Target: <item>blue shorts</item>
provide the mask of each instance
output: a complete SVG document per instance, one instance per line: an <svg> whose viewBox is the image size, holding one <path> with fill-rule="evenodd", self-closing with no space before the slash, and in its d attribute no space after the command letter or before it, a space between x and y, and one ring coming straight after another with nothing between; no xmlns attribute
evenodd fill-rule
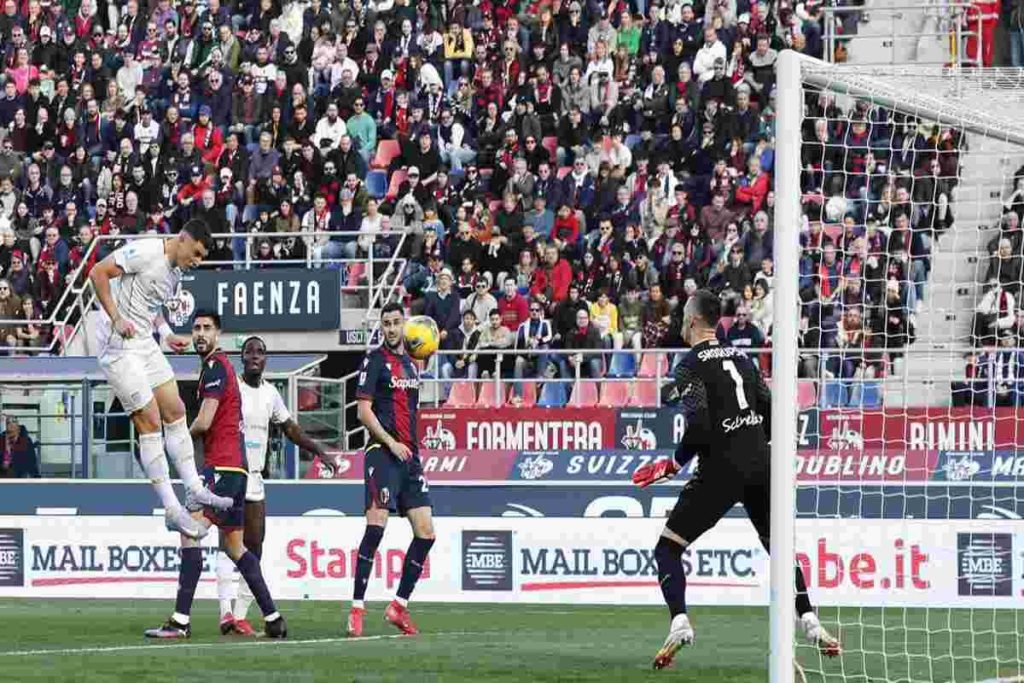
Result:
<svg viewBox="0 0 1024 683"><path fill-rule="evenodd" d="M387 510L392 513L398 513L404 516L408 510L423 507L432 507L429 495L429 485L423 473L422 465L418 455L414 454L409 461L403 462L392 455L388 449L377 443L366 448L364 461L365 509L375 507Z"/></svg>
<svg viewBox="0 0 1024 683"><path fill-rule="evenodd" d="M212 524L223 530L244 529L244 513L248 474L244 470L232 468L222 468L206 467L201 474L207 488L217 495L232 498L234 503L228 510L218 510L208 507L203 507L203 514Z"/></svg>

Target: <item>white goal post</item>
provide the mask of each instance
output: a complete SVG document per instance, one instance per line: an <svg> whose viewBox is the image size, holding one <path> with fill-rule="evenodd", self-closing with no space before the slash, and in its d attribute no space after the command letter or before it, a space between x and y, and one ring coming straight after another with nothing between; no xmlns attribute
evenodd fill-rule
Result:
<svg viewBox="0 0 1024 683"><path fill-rule="evenodd" d="M904 552L904 535L888 536L885 525L926 530L920 533L936 538L943 533L928 566L947 578L929 596L921 596L920 608L886 604L876 593L867 606L881 611L879 626L858 605L834 602L835 618L822 620L833 633L848 635L843 662L809 664L802 649L797 657L793 558L814 548L801 547L798 521L798 420L802 418L799 391L806 378L807 281L829 279L827 262L819 253L814 272L808 276L808 223L818 223L843 232L843 218L865 230L873 204L855 176L871 175L858 167L852 172L842 135L821 145L848 161L823 169L807 162L807 132L824 118L829 128L853 126L851 111L857 102L868 106L857 111L857 117L881 110L913 121L956 129L968 143L956 142L955 156L969 144L972 154L988 143L987 180L968 187L962 176L962 158L951 175L941 206L938 200L914 214L916 236L919 214L929 221L920 271L910 241L895 260L884 254L891 267L880 284L887 311L889 287L906 311L905 330L917 329L917 341L908 333L905 348L900 348L896 362L888 354L875 357L880 368L870 392L879 392L869 411L863 365L871 365L870 352L850 361L839 346L816 354L814 410L856 413L853 391L884 432L881 448L910 460L913 447L919 449L925 472L890 480L891 488L879 495L897 497L929 486L962 486L959 491L969 499L975 490L968 487L973 474L988 472L984 489L993 495L1024 496L1024 472L1011 472L1010 462L1024 461L1024 427L1016 427L1018 406L1024 406L1024 381L1019 386L1021 402L1007 405L997 394L1001 387L991 374L968 375L968 378L990 377L974 409L990 431L1011 434L1003 438L1002 452L989 435L984 446L967 448L950 435L945 446L933 443L946 437L922 431L926 445L915 446L907 437L912 419L934 420L920 429L945 430L947 425L969 423L950 400L950 386L963 376L964 356L984 356L998 351L978 342L978 304L987 290L985 268L993 253L977 245L1001 244L999 227L1005 226L1010 211L1003 204L1017 181L1015 171L1024 164L1024 71L999 69L955 70L940 67L864 67L833 65L787 50L778 55L775 105L772 455L771 465L770 666L771 683L786 683L803 678L799 667L811 674L806 680L1009 681L1024 676L1024 522L951 512L948 520L876 516L868 523L856 515L821 514L821 524L839 530L849 520L852 534L875 528L891 551ZM1000 573L988 577L987 590L964 575L961 559L979 551L971 540L991 535L991 553ZM807 93L828 93L839 104L837 118L818 117L811 123L805 110ZM838 496L862 484L866 489L875 482L838 476L830 483ZM912 561L902 555L894 560L898 579L887 576L875 582L889 588L890 580L903 582L904 563ZM938 256L972 264L959 273ZM911 161L910 175L900 177L913 186L919 169ZM810 600L816 607L822 594L810 583ZM935 217L958 213L938 229ZM888 223L881 227L886 245L892 245ZM838 323L840 336L851 328L845 317ZM894 156L908 153L905 145L888 150ZM892 441L898 419L903 442ZM995 346L1006 337L994 326ZM864 270L850 276L864 286ZM823 190L808 189L820 176ZM948 493L950 508L961 493ZM941 590L951 591L948 604L943 601ZM852 307L862 307L867 317L868 299ZM808 204L819 204L810 219ZM889 350L899 345L874 341ZM955 463L966 469L943 471ZM877 117L866 120L868 126L877 125ZM1024 212L1024 188L1018 208ZM916 199L905 205L914 212ZM846 309L836 305L836 318Z"/></svg>

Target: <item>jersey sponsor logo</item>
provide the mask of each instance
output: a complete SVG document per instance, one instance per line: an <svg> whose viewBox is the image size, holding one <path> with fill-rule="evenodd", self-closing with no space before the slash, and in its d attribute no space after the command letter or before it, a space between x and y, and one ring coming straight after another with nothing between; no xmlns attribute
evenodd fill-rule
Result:
<svg viewBox="0 0 1024 683"><path fill-rule="evenodd" d="M532 458L528 456L521 462L518 465L521 477L526 480L536 480L542 478L552 471L554 467L554 463L542 454L538 454Z"/></svg>
<svg viewBox="0 0 1024 683"><path fill-rule="evenodd" d="M390 379L389 385L391 389L419 389L420 380L417 378L399 378L392 375Z"/></svg>
<svg viewBox="0 0 1024 683"><path fill-rule="evenodd" d="M451 430L445 428L440 419L432 426L426 426L425 433L421 441L421 448L429 450L453 450L457 447L455 437Z"/></svg>
<svg viewBox="0 0 1024 683"><path fill-rule="evenodd" d="M0 529L0 587L21 587L24 583L24 531L20 529Z"/></svg>
<svg viewBox="0 0 1024 683"><path fill-rule="evenodd" d="M764 420L762 414L751 412L743 415L732 418L726 418L722 420L721 425L724 432L728 434L745 427L753 427L761 425Z"/></svg>
<svg viewBox="0 0 1024 683"><path fill-rule="evenodd" d="M1004 597L1012 595L1013 574L1012 565L1012 535L997 533L957 533L958 556L957 564L958 572L958 594L962 596L993 596Z"/></svg>
<svg viewBox="0 0 1024 683"><path fill-rule="evenodd" d="M464 530L462 534L462 589L468 591L511 591L513 587L513 552L511 531L486 531Z"/></svg>
<svg viewBox="0 0 1024 683"><path fill-rule="evenodd" d="M207 383L204 386L205 389L212 389L221 385L222 379L218 379Z"/></svg>

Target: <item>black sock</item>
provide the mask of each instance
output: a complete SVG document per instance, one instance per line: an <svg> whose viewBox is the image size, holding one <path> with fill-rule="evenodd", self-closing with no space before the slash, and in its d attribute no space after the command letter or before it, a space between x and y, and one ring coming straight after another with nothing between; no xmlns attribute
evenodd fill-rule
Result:
<svg viewBox="0 0 1024 683"><path fill-rule="evenodd" d="M239 571L252 593L261 611L264 616L274 614L277 610L263 576L259 560L254 554L247 550L235 563Z"/></svg>
<svg viewBox="0 0 1024 683"><path fill-rule="evenodd" d="M679 543L665 537L660 537L654 551L655 558L658 566L658 578L660 587L672 618L687 611L685 597L686 579L681 560L683 548Z"/></svg>
<svg viewBox="0 0 1024 683"><path fill-rule="evenodd" d="M180 549L179 581L175 607L176 612L183 615L190 615L190 611L202 569L202 549L198 547L186 547Z"/></svg>
<svg viewBox="0 0 1024 683"><path fill-rule="evenodd" d="M420 576L430 550L434 542L433 538L428 539L424 538L414 537L409 546L405 560L402 574L397 592L398 597L408 601Z"/></svg>
<svg viewBox="0 0 1024 683"><path fill-rule="evenodd" d="M353 599L360 601L364 599L374 562L375 554L384 534L384 526L367 524L358 551L358 556L355 574L355 582Z"/></svg>
<svg viewBox="0 0 1024 683"><path fill-rule="evenodd" d="M797 614L801 616L813 610L809 597L808 591L804 575L801 568L798 564L795 568L795 580L796 594L795 603Z"/></svg>

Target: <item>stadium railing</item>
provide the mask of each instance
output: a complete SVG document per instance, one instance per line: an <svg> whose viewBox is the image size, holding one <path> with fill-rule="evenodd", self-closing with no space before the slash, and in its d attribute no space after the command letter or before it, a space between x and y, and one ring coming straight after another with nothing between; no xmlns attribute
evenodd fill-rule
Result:
<svg viewBox="0 0 1024 683"><path fill-rule="evenodd" d="M217 240L246 241L245 260L205 261L202 267L206 269L229 268L246 270L269 267L344 268L355 265L377 276L355 281L342 281L342 310L357 310L371 326L379 317L379 309L386 301L395 296L405 271L407 260L401 256L411 231L390 230L385 233L372 234L376 238L385 237L398 240L389 256L374 256L372 245L368 255L352 258L316 258L311 247L306 249L306 258L263 261L252 259L252 245L260 240L298 238L312 240L324 236L354 240L372 233L348 233L312 231L265 233L217 233L212 236ZM0 328L35 325L47 331L45 344L29 347L8 345L6 339L0 339L0 354L43 355L84 355L88 345L82 338L86 319L97 307L91 283L85 275L86 267L103 244L113 241L123 242L143 238L169 239L175 235L142 234L138 235L97 236L90 244L77 267L66 276L66 286L49 316L36 319L0 319Z"/></svg>

